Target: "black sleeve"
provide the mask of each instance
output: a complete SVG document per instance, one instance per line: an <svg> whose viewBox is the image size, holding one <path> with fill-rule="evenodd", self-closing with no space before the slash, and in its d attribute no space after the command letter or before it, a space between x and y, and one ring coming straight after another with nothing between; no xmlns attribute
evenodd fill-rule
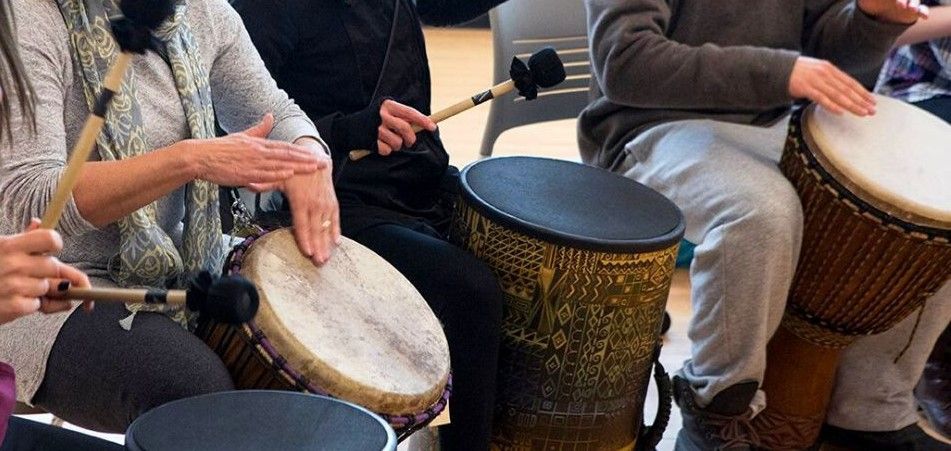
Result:
<svg viewBox="0 0 951 451"><path fill-rule="evenodd" d="M242 18L245 26L253 42L272 77L277 78L285 62L294 54L299 38L298 18L303 18L305 5L295 0L231 0L232 5Z"/></svg>
<svg viewBox="0 0 951 451"><path fill-rule="evenodd" d="M494 7L504 2L506 0L417 0L417 9L423 22L429 25L440 26L445 26L459 24L473 19L485 13Z"/></svg>
<svg viewBox="0 0 951 451"><path fill-rule="evenodd" d="M364 109L355 113L347 115L338 112L320 118L315 121L316 128L321 136L329 142L334 161L337 162L352 150L370 150L374 152L378 152L377 141L377 130L381 122L379 111L382 103L387 98L383 98L372 102Z"/></svg>

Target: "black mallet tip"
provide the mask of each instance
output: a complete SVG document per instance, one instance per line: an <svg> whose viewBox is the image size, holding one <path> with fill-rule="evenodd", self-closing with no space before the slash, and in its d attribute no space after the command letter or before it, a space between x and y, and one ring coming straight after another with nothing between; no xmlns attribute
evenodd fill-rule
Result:
<svg viewBox="0 0 951 451"><path fill-rule="evenodd" d="M175 0L121 0L120 8L124 16L112 22L113 31L120 48L124 51L138 53L144 53L151 44L151 31L159 26L175 12Z"/></svg>
<svg viewBox="0 0 951 451"><path fill-rule="evenodd" d="M547 47L538 51L531 56L529 60L528 65L534 81L539 87L548 88L556 85L562 82L566 79L566 74L564 65L557 53L552 47Z"/></svg>
<svg viewBox="0 0 951 451"><path fill-rule="evenodd" d="M201 273L192 283L188 293L187 305L190 310L197 311L203 316L207 316L216 321L229 324L241 324L249 321L255 317L259 307L259 297L256 287L248 280L240 276L227 276L219 278L214 278L207 273Z"/></svg>

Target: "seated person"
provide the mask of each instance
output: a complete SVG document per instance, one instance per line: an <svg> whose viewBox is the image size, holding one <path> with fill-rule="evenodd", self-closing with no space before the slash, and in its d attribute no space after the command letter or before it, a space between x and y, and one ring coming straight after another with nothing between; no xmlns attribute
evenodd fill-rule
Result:
<svg viewBox="0 0 951 451"><path fill-rule="evenodd" d="M876 92L909 102L936 115L951 124L951 0L927 0L922 2L930 6L930 15L927 21L921 21L910 27L899 38L881 73ZM932 352L915 392L918 402L936 430L951 438L951 351L951 327L947 327Z"/></svg>
<svg viewBox="0 0 951 451"><path fill-rule="evenodd" d="M789 110L795 100L811 100L838 114L874 115L874 99L858 80L871 85L891 44L918 15L917 2L886 0L788 0L751 4L742 1L670 2L659 0L587 0L595 101L580 115L579 140L584 161L623 175L658 190L681 208L686 219L686 239L697 244L691 270L693 316L689 329L693 355L674 378L675 396L684 418L676 449L702 450L767 448L750 423L769 400L757 395L766 367L766 344L781 322L798 257L803 223L800 198L777 166L787 133ZM927 303L908 351L894 362L915 326L916 313L886 333L860 339L844 353L827 422L856 449L928 449L936 444L917 427L912 391L935 341L951 319L951 285L947 285Z"/></svg>
<svg viewBox="0 0 951 451"><path fill-rule="evenodd" d="M89 281L81 271L62 263L50 255L58 253L62 248L62 239L56 231L38 229L39 221L34 219L28 232L10 236L0 236L0 330L8 323L37 312L49 314L71 310L70 302L49 300L44 297L59 280L69 280L74 286L89 287ZM0 451L42 450L47 451L82 451L123 450L122 446L73 431L11 416L16 400L13 368L0 360ZM5 12L0 6L0 18L6 18ZM16 67L7 61L7 67Z"/></svg>
<svg viewBox="0 0 951 451"><path fill-rule="evenodd" d="M459 23L479 15L501 2L497 0L421 0L321 1L285 0L240 0L233 2L269 70L281 88L287 91L315 123L332 150L343 234L372 249L397 268L415 285L442 323L449 343L454 389L450 403L451 424L439 432L444 449L489 449L503 295L491 271L476 258L445 241L454 199L455 169L448 166L449 157L427 115L431 106L430 76L420 20L436 24ZM348 151L367 148L377 153L359 161L347 161ZM427 130L417 135L411 130L414 124Z"/></svg>
<svg viewBox="0 0 951 451"><path fill-rule="evenodd" d="M10 236L0 236L0 330L6 324L24 316L39 312L50 314L69 310L73 306L68 302L50 300L44 297L59 280L66 280L76 287L89 287L88 278L80 271L59 261L54 255L62 250L62 240L57 232L50 230L38 230L39 221L33 219L27 232ZM50 451L122 450L121 446L75 432L12 416L16 402L15 373L12 367L0 360L0 451L12 451L32 449ZM0 75L0 137L10 134L10 98L15 97L19 102L19 110L28 123L34 120L33 103L27 94L31 86L22 74L26 71L18 55L12 36L10 15L6 3L0 3L0 56L4 70Z"/></svg>
<svg viewBox="0 0 951 451"><path fill-rule="evenodd" d="M114 100L90 163L86 163L58 228L65 240L61 260L82 269L96 286L181 286L184 279L201 270L220 271L224 253L216 186L277 182L301 213L295 222L298 246L317 263L328 259L336 239L334 227L319 227L325 220L336 220L337 212L326 149L311 121L270 79L237 14L225 0L180 1L173 16L157 31L161 51L134 56L124 87ZM223 363L203 342L167 315L142 311L134 317L121 304L109 304L91 311L27 316L0 329L0 358L17 369L17 394L21 401L34 404L73 424L98 431L121 432L141 413L171 400L235 388ZM15 35L27 75L35 90L35 128L14 109L10 132L0 141L0 232L14 233L45 212L107 68L117 51L107 19L118 13L115 2L103 0L12 0L11 7L19 27ZM222 128L235 134L215 139L215 112Z"/></svg>

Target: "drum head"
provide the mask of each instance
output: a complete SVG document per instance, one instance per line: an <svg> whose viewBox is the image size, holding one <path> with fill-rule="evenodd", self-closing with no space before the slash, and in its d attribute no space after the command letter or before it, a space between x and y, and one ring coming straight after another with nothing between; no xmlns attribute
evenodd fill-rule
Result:
<svg viewBox="0 0 951 451"><path fill-rule="evenodd" d="M684 228L682 214L672 202L652 189L623 177L598 168L566 161L531 157L505 157L482 160L465 167L461 175L463 194L469 204L483 215L513 230L551 243L588 250L619 253L655 251L669 247L681 240Z"/></svg>
<svg viewBox="0 0 951 451"><path fill-rule="evenodd" d="M420 294L395 268L364 246L345 238L328 263L317 268L299 252L290 229L282 229L268 234L256 241L244 257L240 273L256 284L261 296L261 307L254 321L273 346L301 375L333 396L362 405L378 413L394 415L420 413L437 401L443 392L449 376L449 359L448 346L440 324Z"/></svg>
<svg viewBox="0 0 951 451"><path fill-rule="evenodd" d="M134 421L126 432L126 447L132 451L168 451L191 450L220 451L299 450L342 450L373 451L396 450L395 433L380 417L358 406L325 397L301 393L274 391L237 391L211 394L172 402L151 410Z"/></svg>
<svg viewBox="0 0 951 451"><path fill-rule="evenodd" d="M876 95L878 106L875 116L862 118L850 114L834 115L820 107L812 107L803 116L803 131L810 148L825 169L841 184L858 197L872 206L892 216L914 224L942 229L951 229L951 125L925 111L901 101Z"/></svg>

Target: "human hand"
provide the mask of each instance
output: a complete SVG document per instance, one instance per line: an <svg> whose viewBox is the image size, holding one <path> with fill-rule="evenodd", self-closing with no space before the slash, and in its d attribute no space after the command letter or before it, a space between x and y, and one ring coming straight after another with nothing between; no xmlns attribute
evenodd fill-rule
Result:
<svg viewBox="0 0 951 451"><path fill-rule="evenodd" d="M63 241L55 230L39 229L40 221L34 218L26 232L17 235L0 237L0 324L37 312L52 313L69 310L72 306L71 301L51 300L44 297L54 289L59 281L66 280L79 287L89 287L88 278L80 271L47 254L56 254L62 249ZM92 304L87 304L87 308L91 308Z"/></svg>
<svg viewBox="0 0 951 451"><path fill-rule="evenodd" d="M916 22L919 18L923 19L927 19L929 15L929 7L921 4L920 0L856 0L859 8L868 15L885 22L908 24Z"/></svg>
<svg viewBox="0 0 951 451"><path fill-rule="evenodd" d="M789 95L796 99L808 99L820 105L836 115L848 111L858 116L874 115L875 111L875 100L871 93L863 87L860 83L828 61L805 57L799 57L795 63L789 81Z"/></svg>
<svg viewBox="0 0 951 451"><path fill-rule="evenodd" d="M391 100L385 100L381 105L380 111L381 123L378 129L378 135L377 144L380 155L387 156L395 151L413 146L417 140L416 133L420 130L436 131L437 126L431 119L415 109Z"/></svg>
<svg viewBox="0 0 951 451"><path fill-rule="evenodd" d="M260 123L242 132L211 139L181 141L178 145L189 146L182 154L193 159L197 168L196 178L225 186L241 186L282 182L296 175L312 174L328 166L328 160L319 158L311 149L294 144L266 139L273 127L274 121L272 114L267 114Z"/></svg>

